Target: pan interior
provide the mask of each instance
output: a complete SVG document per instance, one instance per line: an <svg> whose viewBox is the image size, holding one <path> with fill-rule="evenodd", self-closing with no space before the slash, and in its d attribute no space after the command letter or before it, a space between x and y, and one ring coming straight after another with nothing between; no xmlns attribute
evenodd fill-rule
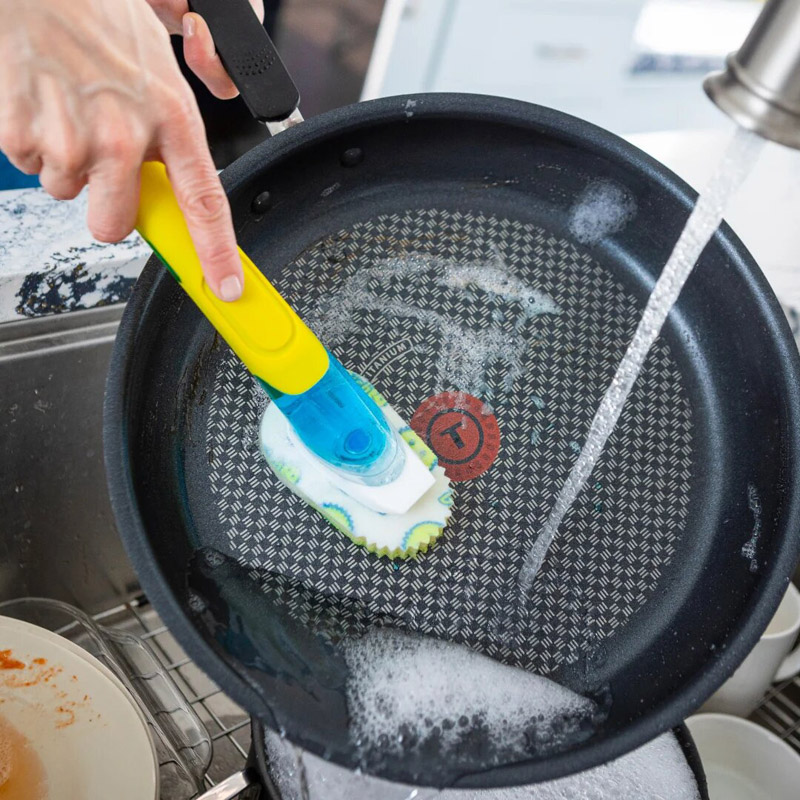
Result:
<svg viewBox="0 0 800 800"><path fill-rule="evenodd" d="M457 764L437 753L365 765L373 773L399 782L484 788L551 779L613 759L682 720L730 674L769 620L797 554L797 358L775 300L746 250L724 225L706 249L649 358L591 481L565 521L524 609L518 607L517 572L572 464L598 403L630 340L651 287L689 214L693 195L673 175L608 134L546 109L486 97L428 96L415 99L412 114L404 97L362 104L295 127L241 159L224 174L240 243L347 366L371 379L406 420L428 399L447 392L473 395L490 408L499 429L499 453L485 473L455 485L454 517L439 543L416 561L389 563L353 545L272 478L257 449L257 425L265 398L181 290L152 258L127 309L115 355L106 410L108 471L120 528L147 592L185 648L235 700L300 746L352 769L360 765L344 686L351 677L337 641L383 626L440 637L546 677L594 699L610 698L603 721L559 752L532 750L521 760L465 757ZM578 214L581 201L600 209L615 194L618 214Z"/></svg>
<svg viewBox="0 0 800 800"><path fill-rule="evenodd" d="M480 476L455 484L455 512L442 540L417 560L389 562L352 544L276 480L258 452L257 427L266 397L225 346L208 356L213 375L194 440L208 464L206 477L188 488L213 499L218 524L200 528L201 545L225 551L258 574L264 591L305 626L331 637L358 636L374 625L388 625L461 643L508 664L553 677L581 660L601 669L609 638L651 598L678 548L687 515L693 459L692 410L680 371L664 338L656 344L590 484L570 512L523 609L518 606L518 568L580 448L594 412L640 318L640 301L580 245L524 220L438 208L415 208L356 223L310 245L274 279L278 289L349 368L371 379L406 420L428 398L449 390L479 397L497 419L501 448L492 466Z"/></svg>

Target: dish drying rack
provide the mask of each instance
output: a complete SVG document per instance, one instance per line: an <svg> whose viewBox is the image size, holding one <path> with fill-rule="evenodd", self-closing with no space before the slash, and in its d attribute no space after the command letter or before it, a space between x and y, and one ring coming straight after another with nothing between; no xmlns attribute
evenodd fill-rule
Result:
<svg viewBox="0 0 800 800"><path fill-rule="evenodd" d="M188 657L160 619L143 594L130 601L94 615L93 620L106 628L132 633L142 641L160 666L171 678L208 733L209 751L201 777L203 790L209 789L241 769L247 757L250 744L250 716L222 692ZM161 800L184 800L182 796L175 797L162 791ZM167 766L159 752L159 758L161 773ZM130 676L134 683L145 679L140 676ZM177 752L179 757L184 756L186 750Z"/></svg>
<svg viewBox="0 0 800 800"><path fill-rule="evenodd" d="M159 764L160 800L190 800L242 770L250 747L250 719L248 714L225 695L188 657L160 619L143 594L91 617L74 607L58 601L42 598L23 598L0 603L0 614L16 617L56 632L86 650L117 676L130 692L147 721ZM240 798L252 797L252 791L246 790Z"/></svg>
<svg viewBox="0 0 800 800"><path fill-rule="evenodd" d="M54 610L47 625L84 646L114 671L135 694L151 728L158 756L162 788L160 800L189 800L241 770L246 760L250 744L250 716L222 692L189 658L160 619L144 595L140 594L129 601L107 609L90 618L69 606L52 601L29 600ZM800 753L800 680L800 676L775 685L750 718L771 731ZM19 615L35 621L23 610ZM172 678L173 687L163 676ZM58 614L70 615L59 620Z"/></svg>
<svg viewBox="0 0 800 800"><path fill-rule="evenodd" d="M751 716L751 720L764 726L788 744L800 754L800 675L786 681L776 684L772 688L762 700L759 706Z"/></svg>

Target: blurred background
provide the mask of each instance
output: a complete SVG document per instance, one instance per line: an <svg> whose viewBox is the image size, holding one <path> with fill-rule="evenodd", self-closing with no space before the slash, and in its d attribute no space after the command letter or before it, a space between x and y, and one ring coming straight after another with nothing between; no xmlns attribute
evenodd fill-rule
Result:
<svg viewBox="0 0 800 800"><path fill-rule="evenodd" d="M699 85L704 74L722 66L726 54L738 48L763 4L756 0L480 0L265 0L267 26L301 92L303 115L310 116L362 99L417 92L446 91L474 92L516 98L549 106L588 120L621 135L668 131L725 128L727 119L707 100ZM253 121L240 101L217 101L184 66L184 72L198 96L217 165L222 168L266 136L263 127ZM36 179L18 175L14 186L5 178L3 188L36 184ZM181 60L179 38L175 39L176 56Z"/></svg>
<svg viewBox="0 0 800 800"><path fill-rule="evenodd" d="M726 55L739 48L764 3L759 0L452 0L268 0L268 25L301 92L301 110L308 117L350 102L406 93L441 91L473 92L510 97L547 106L584 118L626 138L674 170L697 190L702 188L729 135L732 123L706 97L700 83L708 72L722 68ZM800 281L796 280L800 233L794 221L800 202L800 165L791 150L770 144L748 182L749 190L740 193L726 217L753 254L788 307L800 307ZM253 137L265 136L241 107L236 115L211 113L209 125L212 147L221 166L254 144ZM238 141L231 141L230 125L241 125ZM215 140L215 126L223 126Z"/></svg>
<svg viewBox="0 0 800 800"><path fill-rule="evenodd" d="M275 34L287 63L303 93L303 106L308 116L357 99L413 92L466 91L513 97L554 107L621 133L721 126L724 120L698 90L700 78L710 70L720 68L727 54L738 48L763 4L754 0L493 0L328 0L282 0Z"/></svg>
<svg viewBox="0 0 800 800"><path fill-rule="evenodd" d="M722 66L726 55L739 47L763 4L757 0L493 0L267 0L267 25L300 89L304 115L309 116L361 99L418 92L445 91L475 92L517 98L566 111L622 135L652 132L726 128L726 118L707 100L699 85L704 74ZM264 135L240 103L220 103L195 82L219 166L223 166Z"/></svg>

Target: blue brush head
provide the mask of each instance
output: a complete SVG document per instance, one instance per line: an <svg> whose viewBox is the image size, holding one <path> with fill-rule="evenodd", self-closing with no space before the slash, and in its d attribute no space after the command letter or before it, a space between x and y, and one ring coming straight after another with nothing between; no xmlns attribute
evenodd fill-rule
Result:
<svg viewBox="0 0 800 800"><path fill-rule="evenodd" d="M371 486L383 485L396 479L403 470L405 455L400 443L380 409L332 354L329 352L329 367L321 379L307 391L298 395L280 394L267 387L276 405L288 420L299 438L308 449L332 468L349 479Z"/></svg>

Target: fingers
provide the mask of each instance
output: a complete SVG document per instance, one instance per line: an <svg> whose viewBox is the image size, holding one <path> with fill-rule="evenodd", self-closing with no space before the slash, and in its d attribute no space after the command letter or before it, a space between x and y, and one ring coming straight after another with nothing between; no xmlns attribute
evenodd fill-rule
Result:
<svg viewBox="0 0 800 800"><path fill-rule="evenodd" d="M47 110L46 115L38 120L37 134L41 159L40 182L47 192L59 200L73 199L86 184L86 172L89 155L88 143L82 126L75 116L58 82L49 74L42 74L37 83L40 106Z"/></svg>
<svg viewBox="0 0 800 800"><path fill-rule="evenodd" d="M238 91L226 71L218 55L209 29L203 18L194 13L189 13L183 16L184 56L187 64L192 70L203 82L212 94L221 99L230 99L238 95Z"/></svg>
<svg viewBox="0 0 800 800"><path fill-rule="evenodd" d="M147 0L148 3L170 34L177 34L181 32L181 17L188 9L188 5L187 0Z"/></svg>
<svg viewBox="0 0 800 800"><path fill-rule="evenodd" d="M189 11L188 4L188 0L147 0L148 5L152 8L158 18L171 34L181 33L181 27L182 17ZM263 0L250 0L250 3L261 21L264 17L264 4Z"/></svg>
<svg viewBox="0 0 800 800"><path fill-rule="evenodd" d="M211 33L206 22L198 13L188 13L183 16L184 57L188 66L203 82L212 94L221 99L230 99L237 97L239 93L217 54ZM250 0L250 3L259 19L263 21L264 15L264 0Z"/></svg>
<svg viewBox="0 0 800 800"><path fill-rule="evenodd" d="M93 156L93 166L89 175L89 194L88 225L94 237L102 242L116 242L126 237L134 229L139 199L140 168L148 145L147 136L137 128L134 120L126 119L121 109L117 108L115 102L106 103L100 118L102 122L97 134Z"/></svg>
<svg viewBox="0 0 800 800"><path fill-rule="evenodd" d="M58 200L70 200L75 199L87 182L85 173L61 170L60 166L45 161L39 173L39 180L43 188L54 198Z"/></svg>
<svg viewBox="0 0 800 800"><path fill-rule="evenodd" d="M17 114L10 114L5 118L0 120L0 148L14 166L25 174L31 175L38 174L42 167L42 162L34 139L30 131L30 123L25 121Z"/></svg>
<svg viewBox="0 0 800 800"><path fill-rule="evenodd" d="M250 0L250 3L259 19L263 22L265 13L263 0Z"/></svg>
<svg viewBox="0 0 800 800"><path fill-rule="evenodd" d="M0 31L0 99L0 149L17 168L28 174L37 174L42 165L33 128L35 92L31 89L31 80L22 67L18 44Z"/></svg>
<svg viewBox="0 0 800 800"><path fill-rule="evenodd" d="M31 128L31 117L30 110L26 102L20 98L10 98L0 106L0 148L16 168L29 175L36 174L40 171L42 164Z"/></svg>
<svg viewBox="0 0 800 800"><path fill-rule="evenodd" d="M206 279L213 292L222 300L233 301L241 296L243 285L243 272L235 238L229 204L217 174L205 139L203 124L193 98L189 97L173 111L163 127L161 152L178 202L183 212Z"/></svg>
<svg viewBox="0 0 800 800"><path fill-rule="evenodd" d="M140 165L133 169L125 168L121 165L110 164L104 169L100 168L89 177L89 204L87 220L88 226L95 239L102 242L117 242L128 236L134 229L139 201Z"/></svg>
<svg viewBox="0 0 800 800"><path fill-rule="evenodd" d="M0 143L0 150L3 150L11 163L21 172L28 175L36 175L40 173L43 165L40 157L36 154L23 156L17 155L13 155L9 152Z"/></svg>
<svg viewBox="0 0 800 800"><path fill-rule="evenodd" d="M44 73L31 77L17 71L10 71L3 76L2 87L6 101L0 109L0 146L14 165L27 174L40 174L40 182L45 190L58 200L73 199L85 185L89 150L86 132L62 87L54 76ZM21 86L12 86L12 76L18 76Z"/></svg>

